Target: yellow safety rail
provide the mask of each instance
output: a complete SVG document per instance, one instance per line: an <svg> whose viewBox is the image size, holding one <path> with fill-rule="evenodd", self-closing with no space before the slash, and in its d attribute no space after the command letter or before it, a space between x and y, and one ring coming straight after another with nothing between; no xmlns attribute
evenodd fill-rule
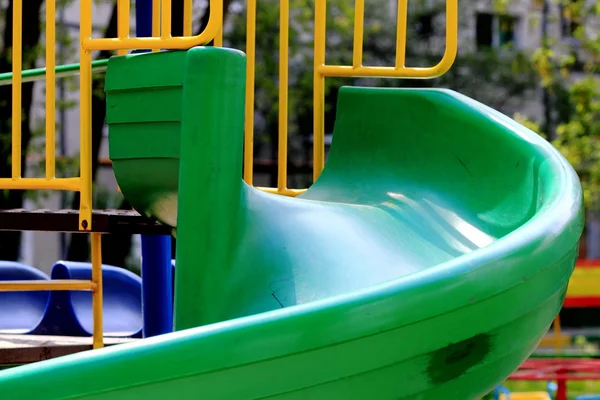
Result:
<svg viewBox="0 0 600 400"><path fill-rule="evenodd" d="M91 117L92 51L111 50L122 54L135 49L188 49L214 40L214 45L221 46L223 42L223 0L210 0L210 16L207 26L201 34L192 37L192 0L184 0L184 37L171 37L171 0L153 0L152 38L130 38L130 0L117 0L118 21L116 38L92 38L92 0L80 0L80 177L56 178L55 173L55 81L58 76L56 72L55 49L56 34L55 30L56 0L48 0L46 4L46 125L45 178L22 178L21 153L21 124L12 124L12 177L0 177L0 189L43 190L64 190L81 192L79 229L88 232L91 228L92 202ZM324 97L326 77L381 77L432 78L444 74L454 62L457 53L458 21L458 0L446 0L446 50L440 62L431 68L406 67L405 62L408 0L398 0L395 66L363 66L364 0L355 0L354 39L352 66L327 65L325 56L326 40L326 0L316 0L314 20L314 180L318 177L324 167ZM278 183L276 188L259 188L265 191L294 197L305 190L287 188L289 27L289 0L280 0L279 113ZM101 235L91 232L92 264L92 281L63 280L59 281L20 281L0 282L0 291L59 290L91 290L93 294L94 334L94 348L102 347L102 310ZM253 178L254 103L256 46L256 0L247 0L247 41L246 45L247 65L244 154L244 180L252 186ZM12 121L21 121L21 88L27 73L22 70L22 20L23 0L13 0L12 97Z"/></svg>
<svg viewBox="0 0 600 400"><path fill-rule="evenodd" d="M199 36L171 38L171 0L153 0L154 19L153 24L153 38L130 38L130 0L117 0L118 19L117 38L99 39L92 38L92 0L80 0L80 61L78 70L80 74L80 177L56 178L55 123L56 105L55 101L57 72L55 56L56 52L56 0L48 0L46 4L46 52L44 73L46 86L45 109L46 113L45 136L45 178L22 178L21 154L21 124L12 124L11 177L0 177L0 189L13 190L63 190L80 192L79 228L83 231L91 231L92 217L91 98L92 71L105 67L92 62L91 51L96 50L115 50L120 54L126 53L128 49L147 48L154 49L184 49L207 43L214 38L216 46L222 44L222 0L210 0L211 14L207 27ZM101 234L91 232L92 280L0 281L0 292L19 291L50 291L59 290L92 291L93 311L93 348L103 347L102 281ZM9 78L3 79L2 84L12 83L12 121L20 121L22 117L22 105L21 92L23 82L36 80L42 74L40 70L22 71L22 22L23 0L13 0L13 13L12 73ZM185 0L184 20L185 32L190 35L192 27L192 0ZM76 73L78 69L69 66L59 75L63 76Z"/></svg>
<svg viewBox="0 0 600 400"><path fill-rule="evenodd" d="M365 0L355 0L354 13L353 62L350 66L327 65L325 56L326 42L326 0L316 0L314 19L314 77L313 96L314 118L313 165L313 180L317 179L323 169L325 157L324 128L325 104L325 77L332 77L433 78L441 76L450 69L455 60L458 48L458 0L446 0L446 47L443 57L437 65L427 68L407 67L405 63L408 13L408 0L398 0L395 66L363 66L364 13ZM305 189L288 189L287 184L288 130L288 94L289 0L280 0L279 113L278 182L277 188L260 188L268 192L295 197ZM253 145L254 79L256 20L256 0L247 0L247 55L248 59L244 169L244 179L248 184L252 184L253 174Z"/></svg>

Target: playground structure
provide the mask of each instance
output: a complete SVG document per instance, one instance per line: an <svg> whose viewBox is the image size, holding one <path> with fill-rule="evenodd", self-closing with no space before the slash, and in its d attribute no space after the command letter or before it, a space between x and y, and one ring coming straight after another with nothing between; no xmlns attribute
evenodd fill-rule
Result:
<svg viewBox="0 0 600 400"><path fill-rule="evenodd" d="M0 333L14 333L44 335L91 336L93 331L92 295L83 291L20 291L0 293ZM108 317L104 320L103 330L104 336L117 337L140 337L142 329L141 279L136 275L120 268L102 265L104 308L104 314ZM18 281L26 283L31 280L46 282L58 282L66 280L90 280L91 269L88 263L58 262L53 266L50 277L32 267L12 262L0 262L0 281Z"/></svg>
<svg viewBox="0 0 600 400"><path fill-rule="evenodd" d="M446 2L446 52L434 68L405 67L407 1L399 0L396 65L391 67L362 66L364 0L355 1L354 54L352 66L325 64L326 1L317 0L315 7L314 110L314 183L308 190L287 188L287 35L290 3L281 0L279 176L277 188L252 187L255 1L247 2L248 38L246 53L218 47L222 44L222 2L210 0L210 20L202 35L191 37L191 1L184 2L184 38L170 37L170 1L153 1L152 37L129 38L129 2L119 0L119 37L110 39L91 38L91 0L81 0L81 177L61 179L54 178L54 151L46 149L46 178L21 178L17 161L12 177L0 180L0 186L9 189L62 189L82 192L77 229L92 234L92 274L90 278L0 283L0 290L92 290L94 347L102 347L102 270L98 240L116 216L91 210L90 119L91 50L119 50L108 62L106 81L111 159L120 188L139 213L175 229L178 238L174 332L132 343L7 370L0 373L0 385L6 398L34 399L42 386L47 398L162 398L177 391L180 398L194 398L198 393L221 398L439 398L474 399L492 390L523 362L540 341L560 309L575 261L582 224L581 188L572 167L547 142L504 115L453 91L343 88L339 96L334 141L326 166L324 160L324 79L330 76L433 78L449 70L457 53L458 1ZM19 42L20 24L16 22L12 84L17 117L21 76ZM56 75L51 46L47 46L46 81L52 87ZM128 215L131 225L162 229L142 217ZM19 159L19 128L13 125L13 160ZM54 143L52 116L47 118L46 143ZM22 2L15 0L13 20L20 21ZM170 50L126 56L133 49ZM47 40L54 40L54 23L47 23ZM46 9L47 21L54 21L52 5ZM214 47L201 46L214 39Z"/></svg>

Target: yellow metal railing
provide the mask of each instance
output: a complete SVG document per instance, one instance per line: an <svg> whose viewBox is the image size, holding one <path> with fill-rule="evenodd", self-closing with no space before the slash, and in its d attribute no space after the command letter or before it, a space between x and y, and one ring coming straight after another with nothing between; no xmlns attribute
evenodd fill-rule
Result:
<svg viewBox="0 0 600 400"><path fill-rule="evenodd" d="M22 100L21 96L22 84L22 22L23 0L15 0L13 6L12 81L12 130L11 177L0 177L0 188L5 189L36 190L60 190L77 191L81 192L80 215L80 229L88 231L91 227L91 192L92 188L91 171L91 137L82 132L80 138L81 144L80 165L81 171L79 177L61 178L56 178L55 173L56 158L55 149L55 83L56 79L55 68L55 40L56 36L55 27L56 6L54 1L48 1L46 5L46 122L45 178L22 178L21 151L21 124L14 122L22 120Z"/></svg>
<svg viewBox="0 0 600 400"><path fill-rule="evenodd" d="M171 37L171 0L153 0L152 38L130 38L130 0L117 0L117 38L92 38L92 0L80 0L80 173L78 177L56 178L55 129L55 81L57 77L55 57L56 34L55 29L56 1L50 0L46 3L46 125L45 178L22 178L21 153L21 124L12 123L12 173L10 178L0 177L0 189L43 190L64 190L81 192L79 230L91 231L92 197L91 121L92 72L105 66L92 62L91 51L110 50L123 54L135 49L149 49L156 51L163 49L187 49L213 41L215 46L223 46L223 0L210 0L210 18L203 32L192 37L192 12L193 0L184 0L183 37ZM427 68L406 67L405 62L408 0L398 0L395 66L363 66L364 10L365 0L355 0L354 32L352 66L326 65L326 0L316 0L314 14L314 126L313 175L316 180L323 169L325 154L324 133L325 97L325 77L359 77L432 78L444 74L453 64L457 52L458 28L458 0L446 0L446 49L441 61L435 66ZM301 194L306 189L291 189L287 187L288 137L288 89L290 0L280 0L280 12L278 158L277 188L258 188L267 192L290 196ZM92 281L63 280L59 281L22 281L0 282L0 291L59 290L89 290L93 291L94 348L102 347L102 310L101 235L91 232ZM246 53L247 57L244 154L244 179L248 184L253 185L254 107L256 47L256 0L247 0ZM21 121L21 84L39 72L22 71L22 20L23 0L13 0L12 97L12 121Z"/></svg>
<svg viewBox="0 0 600 400"><path fill-rule="evenodd" d="M46 44L45 67L43 71L33 70L23 72L22 28L23 0L13 0L13 13L12 72L9 77L3 77L2 85L9 81L12 85L11 168L11 177L0 177L0 189L12 190L58 190L79 191L81 196L79 220L79 229L85 231L91 229L92 202L91 151L91 133L83 130L80 134L80 177L56 178L56 136L55 132L56 118L56 40L55 22L56 18L56 1L46 1L46 14L45 18L46 32ZM45 176L41 178L22 178L21 149L22 137L21 127L22 113L22 85L24 81L36 80L44 74L46 83L45 104L46 119L45 124ZM19 291L49 291L60 290L91 291L93 306L93 348L103 347L101 245L101 234L91 233L92 280L13 281L0 281L0 292ZM61 74L74 74L78 69L68 66L61 69ZM82 117L90 119L89 109L82 107ZM85 68L91 78L92 67L91 63Z"/></svg>
<svg viewBox="0 0 600 400"><path fill-rule="evenodd" d="M316 0L314 18L314 67L313 100L314 113L313 168L313 179L316 180L324 167L325 153L325 134L324 130L325 104L325 77L332 77L433 78L441 76L450 69L456 57L458 46L458 0L446 0L446 48L441 60L436 66L425 68L409 67L405 66L408 10L408 0L398 0L395 66L363 66L364 14L365 0L355 0L354 13L353 51L352 66L327 65L325 56L326 42L326 0ZM288 196L296 196L306 189L291 189L287 187L288 129L288 94L289 0L280 0L279 98L278 171L277 188L259 188L265 191ZM253 147L254 79L256 20L256 0L247 0L247 45L246 49L248 61L246 104L246 116L244 166L244 180L251 185L253 181Z"/></svg>
<svg viewBox="0 0 600 400"><path fill-rule="evenodd" d="M23 0L13 0L13 16L12 73L8 76L2 76L2 84L12 83L12 121L20 121L22 117L22 102L21 93L23 81L35 81L41 76L45 76L46 89L45 108L46 113L45 134L45 178L22 178L21 149L21 123L12 123L11 177L0 177L0 189L13 190L63 190L80 192L79 229L86 232L92 230L92 182L91 121L92 71L105 68L104 62L92 62L91 52L95 50L115 50L120 54L125 54L128 49L149 48L154 50L165 49L185 49L215 40L215 45L222 45L222 21L223 17L222 0L210 0L211 14L207 27L200 35L193 37L171 37L171 0L153 0L153 38L130 38L130 0L117 0L118 19L117 38L92 39L92 0L80 0L80 62L78 66L60 67L62 76L80 72L80 177L56 178L55 124L56 104L55 100L57 71L56 64L56 1L50 0L46 3L46 52L44 69L22 71L22 56ZM102 279L101 234L91 231L92 280L0 281L0 292L19 291L50 291L59 290L92 291L93 313L93 348L103 347ZM185 0L184 11L184 32L190 36L192 27L192 0Z"/></svg>

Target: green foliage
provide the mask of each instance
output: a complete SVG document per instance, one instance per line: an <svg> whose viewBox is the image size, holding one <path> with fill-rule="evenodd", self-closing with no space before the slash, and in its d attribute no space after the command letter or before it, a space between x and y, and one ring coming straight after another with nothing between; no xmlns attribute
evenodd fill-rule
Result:
<svg viewBox="0 0 600 400"><path fill-rule="evenodd" d="M553 143L575 168L582 182L587 207L592 210L600 210L600 80L593 76L588 76L573 84L569 90L570 100L573 106L573 112L569 120L559 125L556 130L557 138Z"/></svg>
<svg viewBox="0 0 600 400"><path fill-rule="evenodd" d="M600 210L600 80L598 76L600 55L600 38L589 28L596 25L600 16L600 2L557 0L558 5L562 6L563 12L562 19L573 26L573 40L566 41L550 36L545 42L547 46L537 49L532 56L532 62L540 78L541 85L548 89L553 99L553 109L551 115L555 115L555 124L544 121L540 125L519 114L516 119L545 137L555 137L552 143L574 167L580 177L588 210L596 211ZM550 126L554 134L550 135L541 132L540 126Z"/></svg>

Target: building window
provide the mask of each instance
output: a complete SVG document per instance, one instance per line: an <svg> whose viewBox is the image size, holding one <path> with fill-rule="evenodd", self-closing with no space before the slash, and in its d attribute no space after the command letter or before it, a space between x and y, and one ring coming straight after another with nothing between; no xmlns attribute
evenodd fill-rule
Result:
<svg viewBox="0 0 600 400"><path fill-rule="evenodd" d="M518 18L508 15L503 15L488 13L478 13L476 16L476 42L478 50L497 49L516 45L516 37L515 33L517 26Z"/></svg>

